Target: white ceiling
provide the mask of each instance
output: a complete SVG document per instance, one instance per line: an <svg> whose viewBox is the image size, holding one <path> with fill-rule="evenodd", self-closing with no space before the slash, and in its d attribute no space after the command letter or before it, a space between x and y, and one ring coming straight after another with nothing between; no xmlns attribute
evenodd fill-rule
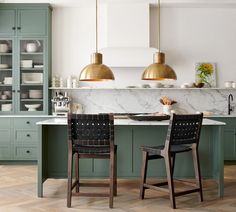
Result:
<svg viewBox="0 0 236 212"><path fill-rule="evenodd" d="M66 7L75 6L80 6L93 5L95 1L96 0L0 0L1 3L49 3L53 5L54 6L68 6ZM215 5L216 4L236 4L236 0L161 0L161 3L164 4L211 4ZM143 3L156 4L157 2L157 0L99 0L99 3Z"/></svg>

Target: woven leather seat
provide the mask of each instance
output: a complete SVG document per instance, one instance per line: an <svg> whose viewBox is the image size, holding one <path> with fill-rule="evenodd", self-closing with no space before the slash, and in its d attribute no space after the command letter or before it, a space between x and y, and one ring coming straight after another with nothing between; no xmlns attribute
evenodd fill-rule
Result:
<svg viewBox="0 0 236 212"><path fill-rule="evenodd" d="M112 208L113 206L113 196L117 195L116 157L117 149L116 145L114 143L114 118L112 114L69 114L68 117L68 178L67 201L67 207L71 207L71 199L72 195L80 196L99 197L109 197L109 207ZM109 183L81 183L79 179L79 160L80 158L106 159L110 160L110 178ZM80 186L91 187L109 187L109 193L90 193L80 192ZM73 162L73 156L75 160L75 181L76 182L72 183L72 176L73 170L72 166ZM76 188L76 192L72 193L72 189Z"/></svg>
<svg viewBox="0 0 236 212"><path fill-rule="evenodd" d="M172 208L176 209L175 197L195 192L199 192L200 196L200 200L203 201L202 186L201 182L200 165L199 160L198 147L200 136L203 114L179 115L173 114L171 118L170 123L168 129L165 145L161 146L141 146L142 154L141 183L140 186L140 198L144 200L145 189L152 189L164 191L169 193ZM195 172L196 184L191 185L195 188L179 192L175 192L174 185L173 177L174 173L175 159L176 154L182 153L183 152L192 151L193 163ZM166 168L167 178L167 182L151 184L146 183L148 160L161 159L164 158ZM164 185L168 185L168 189L163 188ZM187 186L191 184L190 182L186 182Z"/></svg>
<svg viewBox="0 0 236 212"><path fill-rule="evenodd" d="M155 146L151 147L147 146L142 146L141 149L143 151L145 151L151 154L161 154L161 151L165 149L163 148L166 146L162 145L160 146ZM170 150L171 154L175 153L184 152L191 151L191 147L182 145L172 145Z"/></svg>

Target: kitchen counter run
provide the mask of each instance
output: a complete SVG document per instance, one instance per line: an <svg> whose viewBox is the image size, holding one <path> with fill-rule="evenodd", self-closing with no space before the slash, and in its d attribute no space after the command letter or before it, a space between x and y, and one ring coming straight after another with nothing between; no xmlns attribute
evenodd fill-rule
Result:
<svg viewBox="0 0 236 212"><path fill-rule="evenodd" d="M160 125L162 126L169 125L169 120L159 121L137 121L129 119L115 119L114 121L114 125L118 125L116 126L123 125L135 126L138 125L149 125L153 126ZM39 125L67 125L67 118L63 117L65 118L54 118L42 121L37 122L36 124ZM209 126L218 125L226 125L224 124L226 123L204 118L203 121L203 125L211 125Z"/></svg>

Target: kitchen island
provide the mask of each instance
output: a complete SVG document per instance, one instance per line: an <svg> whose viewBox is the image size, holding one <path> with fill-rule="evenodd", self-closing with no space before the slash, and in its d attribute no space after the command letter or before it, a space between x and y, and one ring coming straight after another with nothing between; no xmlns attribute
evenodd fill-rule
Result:
<svg viewBox="0 0 236 212"><path fill-rule="evenodd" d="M115 127L115 142L118 146L117 163L117 169L118 177L123 178L140 178L141 155L140 145L162 145L165 140L169 121L135 121L128 119L115 119L114 123ZM38 154L38 197L43 197L43 183L48 178L67 178L67 118L53 118L47 120L38 122L39 143ZM218 195L223 198L224 190L224 163L223 154L222 127L224 123L204 118L200 141L199 149L202 177L205 179L215 179L218 184ZM89 159L84 159L80 161L80 176L87 178L99 178L108 176L108 161ZM176 158L176 167L174 176L184 178L194 178L194 171L190 153L184 153ZM153 177L164 178L165 174L164 161L151 161L149 166L148 177Z"/></svg>

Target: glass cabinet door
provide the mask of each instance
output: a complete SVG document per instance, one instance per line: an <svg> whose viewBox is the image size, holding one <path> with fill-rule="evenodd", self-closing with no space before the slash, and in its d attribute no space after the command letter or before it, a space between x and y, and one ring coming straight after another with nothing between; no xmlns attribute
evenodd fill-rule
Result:
<svg viewBox="0 0 236 212"><path fill-rule="evenodd" d="M19 102L19 111L27 113L32 112L30 113L35 113L44 111L44 100L43 102L45 92L43 84L44 80L45 67L44 58L44 40L35 40L20 40L20 58L19 63L20 71L19 75L20 83L19 87L20 89L18 92L19 98L18 96Z"/></svg>
<svg viewBox="0 0 236 212"><path fill-rule="evenodd" d="M13 112L13 95L14 97L12 90L13 92L13 53L12 49L13 44L13 40L4 39L0 38L0 113L3 114L8 114Z"/></svg>

